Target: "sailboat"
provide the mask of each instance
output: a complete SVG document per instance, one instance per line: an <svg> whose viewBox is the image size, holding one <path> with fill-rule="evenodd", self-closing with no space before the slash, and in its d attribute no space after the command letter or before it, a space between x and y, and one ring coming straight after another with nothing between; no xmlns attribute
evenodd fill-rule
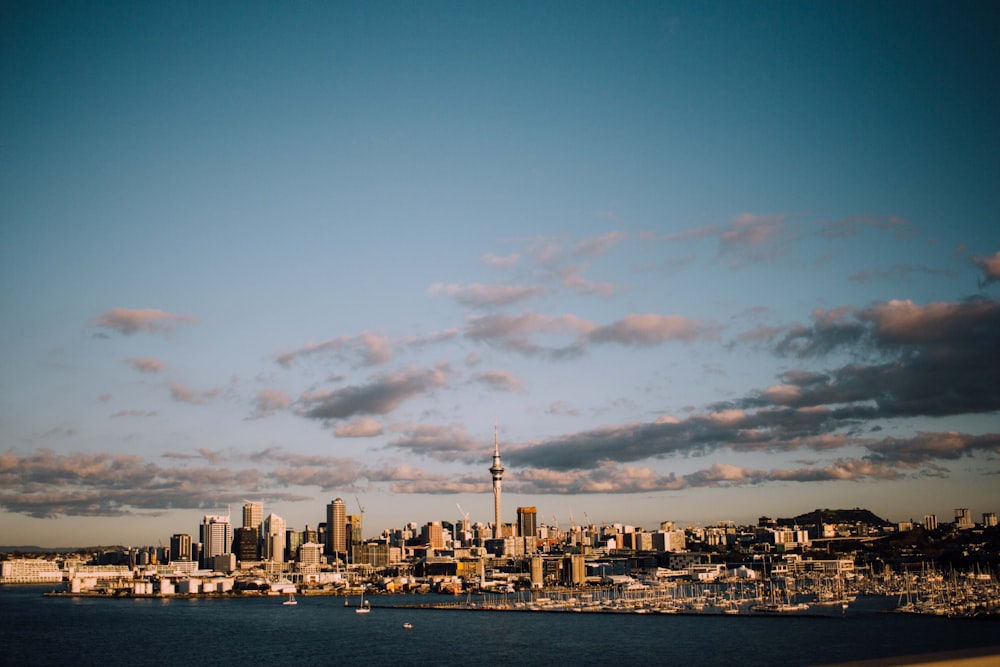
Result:
<svg viewBox="0 0 1000 667"><path fill-rule="evenodd" d="M286 605L297 605L297 602L294 596L294 593L289 593L288 599L281 604Z"/></svg>
<svg viewBox="0 0 1000 667"><path fill-rule="evenodd" d="M355 610L356 613L361 614L367 614L371 611L369 602L364 599L364 594L362 590L360 605Z"/></svg>

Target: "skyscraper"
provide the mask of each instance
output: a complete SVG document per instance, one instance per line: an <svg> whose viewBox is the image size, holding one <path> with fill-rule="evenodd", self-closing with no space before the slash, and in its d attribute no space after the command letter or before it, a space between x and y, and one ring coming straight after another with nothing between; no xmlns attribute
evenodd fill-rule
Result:
<svg viewBox="0 0 1000 667"><path fill-rule="evenodd" d="M266 559L275 562L284 562L286 522L283 518L271 513L264 522L265 531L264 538L264 544L265 548L264 553Z"/></svg>
<svg viewBox="0 0 1000 667"><path fill-rule="evenodd" d="M495 448L492 460L492 465L489 470L492 476L492 485L494 497L495 511L494 534L494 539L498 539L502 537L501 526L501 504L502 476L504 472L498 447L498 435L497 426L495 422Z"/></svg>
<svg viewBox="0 0 1000 667"><path fill-rule="evenodd" d="M211 563L215 556L231 553L233 534L229 515L205 515L200 529L202 546L201 556L203 564Z"/></svg>
<svg viewBox="0 0 1000 667"><path fill-rule="evenodd" d="M186 534L174 534L170 540L170 560L175 561L188 561L192 560L192 540L190 535Z"/></svg>
<svg viewBox="0 0 1000 667"><path fill-rule="evenodd" d="M518 536L523 537L536 537L537 527L537 511L536 507L517 507Z"/></svg>
<svg viewBox="0 0 1000 667"><path fill-rule="evenodd" d="M327 548L329 553L333 555L345 554L347 543L347 530L346 507L342 499L338 497L331 502L327 507Z"/></svg>
<svg viewBox="0 0 1000 667"><path fill-rule="evenodd" d="M261 531L261 526L263 519L263 507L262 503L249 501L245 501L243 508L243 528L252 528L258 531L259 535Z"/></svg>

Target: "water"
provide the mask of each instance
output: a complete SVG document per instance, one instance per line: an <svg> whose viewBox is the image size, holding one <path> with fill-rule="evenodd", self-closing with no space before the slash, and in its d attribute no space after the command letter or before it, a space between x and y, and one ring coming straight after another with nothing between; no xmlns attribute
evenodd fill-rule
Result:
<svg viewBox="0 0 1000 667"><path fill-rule="evenodd" d="M415 610L381 606L430 602L433 596L374 597L372 614L362 616L343 606L343 598L298 596L298 606L282 606L283 598L153 600L43 597L43 587L0 586L0 663L15 665L139 665L156 664L306 666L319 665L433 665L459 661L472 664L556 665L661 664L723 665L813 665L997 645L997 621L925 617L880 613L895 601L863 597L842 617L823 618L639 615ZM413 629L401 628L409 620Z"/></svg>

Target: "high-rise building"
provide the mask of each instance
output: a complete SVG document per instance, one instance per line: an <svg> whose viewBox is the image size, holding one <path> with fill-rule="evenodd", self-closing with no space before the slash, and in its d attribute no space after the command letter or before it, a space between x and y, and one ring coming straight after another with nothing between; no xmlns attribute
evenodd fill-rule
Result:
<svg viewBox="0 0 1000 667"><path fill-rule="evenodd" d="M937 518L935 514L926 514L923 519L923 526L925 530L937 530L938 526L938 522Z"/></svg>
<svg viewBox="0 0 1000 667"><path fill-rule="evenodd" d="M968 508L955 508L955 523L957 528L962 529L972 528L973 524L970 511Z"/></svg>
<svg viewBox="0 0 1000 667"><path fill-rule="evenodd" d="M354 557L355 549L362 544L362 524L363 514L352 515L346 515L346 546L345 551L350 554L351 562L356 562Z"/></svg>
<svg viewBox="0 0 1000 667"><path fill-rule="evenodd" d="M494 539L499 539L502 537L501 516L501 502L502 480L504 469L501 463L501 459L498 446L498 435L497 426L495 422L495 447L492 459L492 464L489 470L492 477L492 485L494 497L495 512L494 533Z"/></svg>
<svg viewBox="0 0 1000 667"><path fill-rule="evenodd" d="M433 549L438 550L444 549L444 541L443 528L441 522L429 522L423 526L421 537L421 541L426 545Z"/></svg>
<svg viewBox="0 0 1000 667"><path fill-rule="evenodd" d="M170 539L170 560L175 561L192 561L192 539L190 535L184 534L174 534Z"/></svg>
<svg viewBox="0 0 1000 667"><path fill-rule="evenodd" d="M984 512L982 516L983 520L983 526L987 528L991 527L995 527L998 525L997 521L997 517L996 513L992 512Z"/></svg>
<svg viewBox="0 0 1000 667"><path fill-rule="evenodd" d="M341 498L337 497L327 507L327 548L329 554L345 556L347 548L347 542L346 537L347 531L346 506Z"/></svg>
<svg viewBox="0 0 1000 667"><path fill-rule="evenodd" d="M233 534L229 515L205 515L200 530L200 534L202 546L201 557L203 564L210 564L215 556L231 553L231 546L233 539Z"/></svg>
<svg viewBox="0 0 1000 667"><path fill-rule="evenodd" d="M260 560L258 532L256 528L246 527L236 528L233 546L233 551L238 562L251 562Z"/></svg>
<svg viewBox="0 0 1000 667"><path fill-rule="evenodd" d="M249 501L245 501L243 508L243 527L248 528L255 528L260 534L261 525L263 521L263 507L262 503Z"/></svg>
<svg viewBox="0 0 1000 667"><path fill-rule="evenodd" d="M517 510L518 535L521 537L535 537L537 530L537 508L533 507L518 507Z"/></svg>
<svg viewBox="0 0 1000 667"><path fill-rule="evenodd" d="M264 522L264 559L274 562L284 562L286 522L283 518L271 513Z"/></svg>

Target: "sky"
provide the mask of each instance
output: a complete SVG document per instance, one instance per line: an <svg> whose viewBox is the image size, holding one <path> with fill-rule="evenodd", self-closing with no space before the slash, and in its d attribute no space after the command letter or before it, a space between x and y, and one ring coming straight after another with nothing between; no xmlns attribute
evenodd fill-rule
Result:
<svg viewBox="0 0 1000 667"><path fill-rule="evenodd" d="M299 530L325 521L325 505L338 496L363 517L365 538L411 521L493 520L490 461L496 432L504 467L503 518L513 522L517 506L537 506L541 523L701 524L792 516L819 508L866 508L892 521L1000 510L1000 10L996 3L468 2L4 3L0 26L0 545L164 544L173 533L196 534L202 518L255 499Z"/></svg>

